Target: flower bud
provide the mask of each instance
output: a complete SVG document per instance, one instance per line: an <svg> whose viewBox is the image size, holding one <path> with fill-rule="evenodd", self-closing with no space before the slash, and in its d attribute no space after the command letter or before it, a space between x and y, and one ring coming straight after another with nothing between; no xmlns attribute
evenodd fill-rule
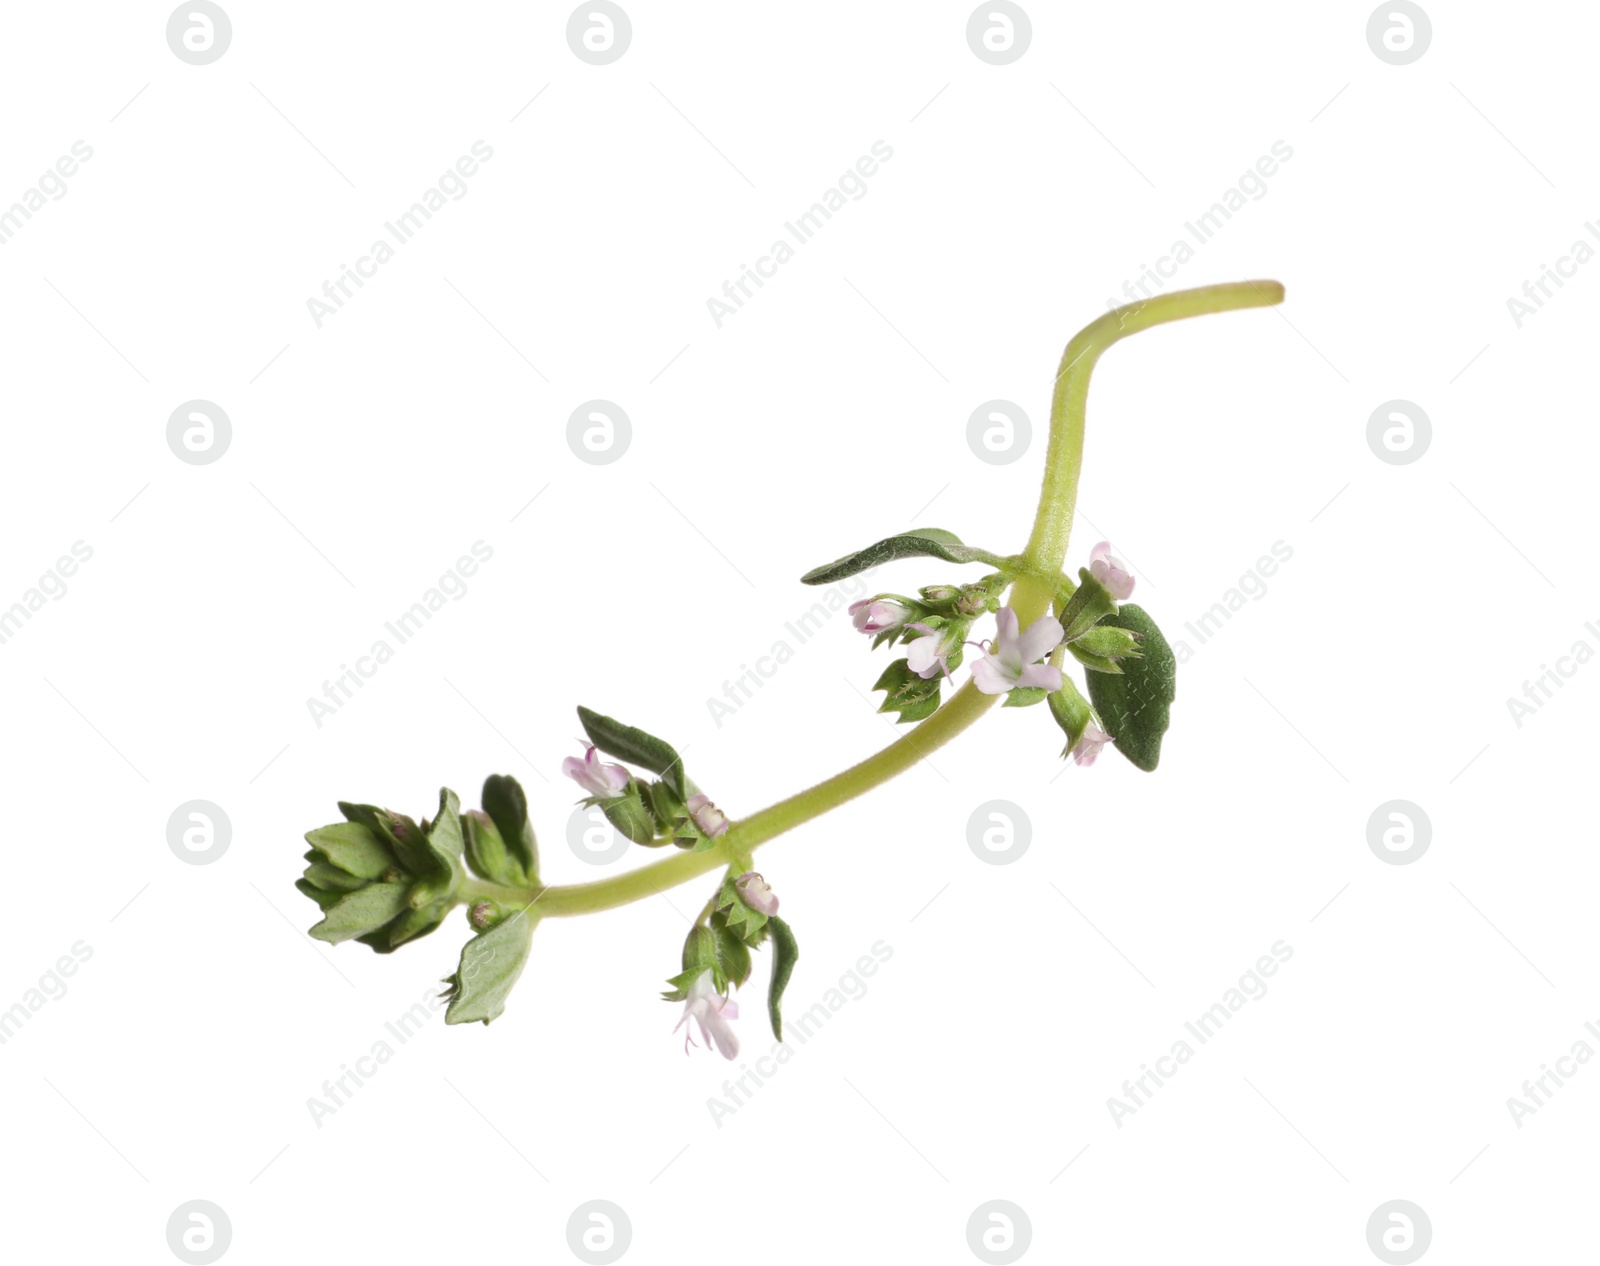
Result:
<svg viewBox="0 0 1600 1266"><path fill-rule="evenodd" d="M1112 554L1109 541L1102 541L1096 545L1091 553L1090 572L1118 602L1125 601L1130 597L1135 585L1134 577L1124 562Z"/></svg>
<svg viewBox="0 0 1600 1266"><path fill-rule="evenodd" d="M517 885L525 881L518 867L510 866L504 841L493 821L482 810L468 810L461 814L466 860L473 872L480 877L495 882Z"/></svg>
<svg viewBox="0 0 1600 1266"><path fill-rule="evenodd" d="M684 972L698 972L715 967L717 963L716 936L710 928L702 924L696 924L690 931L683 946L682 963Z"/></svg>
<svg viewBox="0 0 1600 1266"><path fill-rule="evenodd" d="M1073 646L1091 655L1112 659L1139 657L1139 641L1136 635L1130 631L1110 624L1100 624L1092 627L1074 641Z"/></svg>
<svg viewBox="0 0 1600 1266"><path fill-rule="evenodd" d="M756 872L746 872L734 884L741 898L747 906L759 913L769 917L775 914L779 907L779 899L764 879L762 875Z"/></svg>
<svg viewBox="0 0 1600 1266"><path fill-rule="evenodd" d="M882 594L870 599L864 599L854 603L848 609L854 627L860 632L871 635L897 628L908 620L914 613L913 609L894 595Z"/></svg>
<svg viewBox="0 0 1600 1266"><path fill-rule="evenodd" d="M727 818L705 794L699 793L689 798L685 806L688 810L695 824L706 836L714 838L726 833L730 825Z"/></svg>
<svg viewBox="0 0 1600 1266"><path fill-rule="evenodd" d="M636 843L648 843L654 838L656 830L655 819L643 802L637 783L630 783L626 791L618 797L600 801L599 806L610 824L625 837Z"/></svg>

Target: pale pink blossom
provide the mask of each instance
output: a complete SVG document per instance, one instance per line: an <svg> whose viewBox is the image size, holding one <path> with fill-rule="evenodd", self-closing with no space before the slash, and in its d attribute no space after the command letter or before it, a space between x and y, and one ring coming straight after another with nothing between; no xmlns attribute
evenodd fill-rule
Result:
<svg viewBox="0 0 1600 1266"><path fill-rule="evenodd" d="M1096 545L1091 553L1089 570L1094 578L1119 602L1127 600L1133 592L1135 580L1126 564L1111 553L1110 542L1103 541Z"/></svg>
<svg viewBox="0 0 1600 1266"><path fill-rule="evenodd" d="M713 838L726 833L729 828L729 820L705 794L697 793L689 798L685 804L694 822L704 834Z"/></svg>
<svg viewBox="0 0 1600 1266"><path fill-rule="evenodd" d="M703 1040L730 1061L738 1055L739 1042L730 1022L738 1017L738 1007L736 1002L719 994L715 987L712 970L708 968L695 978L689 989L683 1015L674 1031L685 1026L692 1018L700 1029ZM685 1052L692 1043L692 1032L685 1031Z"/></svg>
<svg viewBox="0 0 1600 1266"><path fill-rule="evenodd" d="M1087 725L1081 737L1071 750L1070 755L1077 765L1087 767L1094 764L1102 747L1114 741L1113 737L1100 730L1092 724Z"/></svg>
<svg viewBox="0 0 1600 1266"><path fill-rule="evenodd" d="M589 745L583 759L572 757L565 758L562 767L563 773L574 780L590 795L603 800L613 799L625 794L632 777L621 765L602 763L598 758L596 746Z"/></svg>
<svg viewBox="0 0 1600 1266"><path fill-rule="evenodd" d="M759 913L768 916L775 915L779 907L779 899L762 875L756 872L746 872L735 883L735 887L745 904Z"/></svg>
<svg viewBox="0 0 1600 1266"><path fill-rule="evenodd" d="M1019 618L1010 606L999 609L996 616L998 632L992 649L973 665L973 680L979 691L991 695L1003 694L1018 687L1033 687L1054 691L1061 689L1062 677L1060 668L1036 662L1051 651L1064 637L1063 625L1053 616L1045 615L1034 621L1025 632L1019 633Z"/></svg>
<svg viewBox="0 0 1600 1266"><path fill-rule="evenodd" d="M926 680L940 673L949 676L948 658L961 646L964 630L962 626L947 626L942 630L936 630L925 624L916 623L906 626L925 634L909 643L907 650L908 669Z"/></svg>
<svg viewBox="0 0 1600 1266"><path fill-rule="evenodd" d="M848 610L855 628L864 634L875 634L900 626L912 613L911 608L891 599L876 598L861 600L851 605Z"/></svg>

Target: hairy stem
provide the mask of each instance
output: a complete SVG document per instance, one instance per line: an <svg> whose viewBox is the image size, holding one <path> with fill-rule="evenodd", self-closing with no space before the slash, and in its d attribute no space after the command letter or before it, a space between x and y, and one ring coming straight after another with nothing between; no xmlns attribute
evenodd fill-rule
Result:
<svg viewBox="0 0 1600 1266"><path fill-rule="evenodd" d="M1120 339L1158 324L1200 315L1278 304L1283 298L1283 287L1275 281L1247 281L1175 292L1113 310L1079 331L1066 348L1055 380L1043 485L1028 546L1016 559L985 558L992 563L1021 564L1009 601L1024 628L1049 609L1058 587L1069 540L1082 461L1086 405L1090 375L1102 352ZM978 692L969 679L938 711L881 751L822 782L739 821L707 851L673 855L618 876L589 883L531 890L522 896L542 915L563 916L595 912L643 899L748 856L758 846L869 791L901 773L963 732L1001 699Z"/></svg>

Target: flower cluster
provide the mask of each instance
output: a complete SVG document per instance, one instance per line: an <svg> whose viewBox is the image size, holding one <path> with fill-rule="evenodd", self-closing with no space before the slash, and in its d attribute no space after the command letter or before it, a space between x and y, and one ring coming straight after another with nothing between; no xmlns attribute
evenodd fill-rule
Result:
<svg viewBox="0 0 1600 1266"><path fill-rule="evenodd" d="M902 723L924 719L940 706L942 684L960 665L968 646L983 652L971 665L972 685L982 694L1007 696L1007 706L1025 706L1046 701L1068 739L1064 754L1083 767L1094 763L1102 747L1116 739L1096 722L1093 709L1062 671L1063 655L1070 654L1091 673L1091 689L1094 674L1124 675L1128 663L1142 657L1142 635L1116 623L1120 603L1131 597L1135 582L1128 566L1111 552L1110 542L1099 542L1075 584L1062 576L1053 614L1041 615L1024 630L1013 607L999 605L998 596L1017 575L1007 559L1001 571L969 585L938 585L922 588L915 598L888 592L858 601L849 608L855 629L873 638L873 645L902 644L907 654L884 671L875 688L886 692L881 711L898 713ZM995 637L977 643L967 639L976 620L992 611L995 617ZM892 538L862 553L867 556L905 538ZM956 538L940 532L937 543L947 551ZM835 574L853 561L847 557L829 570ZM945 555L938 549L906 551Z"/></svg>
<svg viewBox="0 0 1600 1266"><path fill-rule="evenodd" d="M729 991L746 983L752 972L751 951L770 942L773 948L773 975L767 998L773 1033L781 1041L781 997L799 953L789 925L777 917L778 898L762 875L749 870L735 878L731 868L718 892L689 933L683 948L681 972L667 981L673 988L662 995L668 1000L684 1002L684 1010L676 1028L685 1029L685 1051L694 1043L690 1021L699 1028L703 1042L731 1061L738 1055L739 1041L731 1023L740 1013Z"/></svg>

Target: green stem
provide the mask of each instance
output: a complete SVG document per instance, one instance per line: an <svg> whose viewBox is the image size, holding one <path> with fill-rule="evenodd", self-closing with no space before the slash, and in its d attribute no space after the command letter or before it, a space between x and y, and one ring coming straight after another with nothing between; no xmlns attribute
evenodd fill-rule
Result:
<svg viewBox="0 0 1600 1266"><path fill-rule="evenodd" d="M1028 546L1016 559L985 559L995 564L1022 564L1009 601L1024 628L1045 613L1056 595L1071 530L1082 460L1086 404L1090 375L1101 354L1116 341L1155 325L1200 315L1277 304L1283 300L1283 287L1275 281L1249 281L1174 292L1109 312L1077 333L1065 350L1054 388L1043 486ZM748 856L758 846L869 791L901 773L966 730L1001 699L981 693L968 681L934 714L875 755L810 788L739 821L707 851L670 856L616 877L583 884L550 887L521 894L544 916L589 914L643 899Z"/></svg>

